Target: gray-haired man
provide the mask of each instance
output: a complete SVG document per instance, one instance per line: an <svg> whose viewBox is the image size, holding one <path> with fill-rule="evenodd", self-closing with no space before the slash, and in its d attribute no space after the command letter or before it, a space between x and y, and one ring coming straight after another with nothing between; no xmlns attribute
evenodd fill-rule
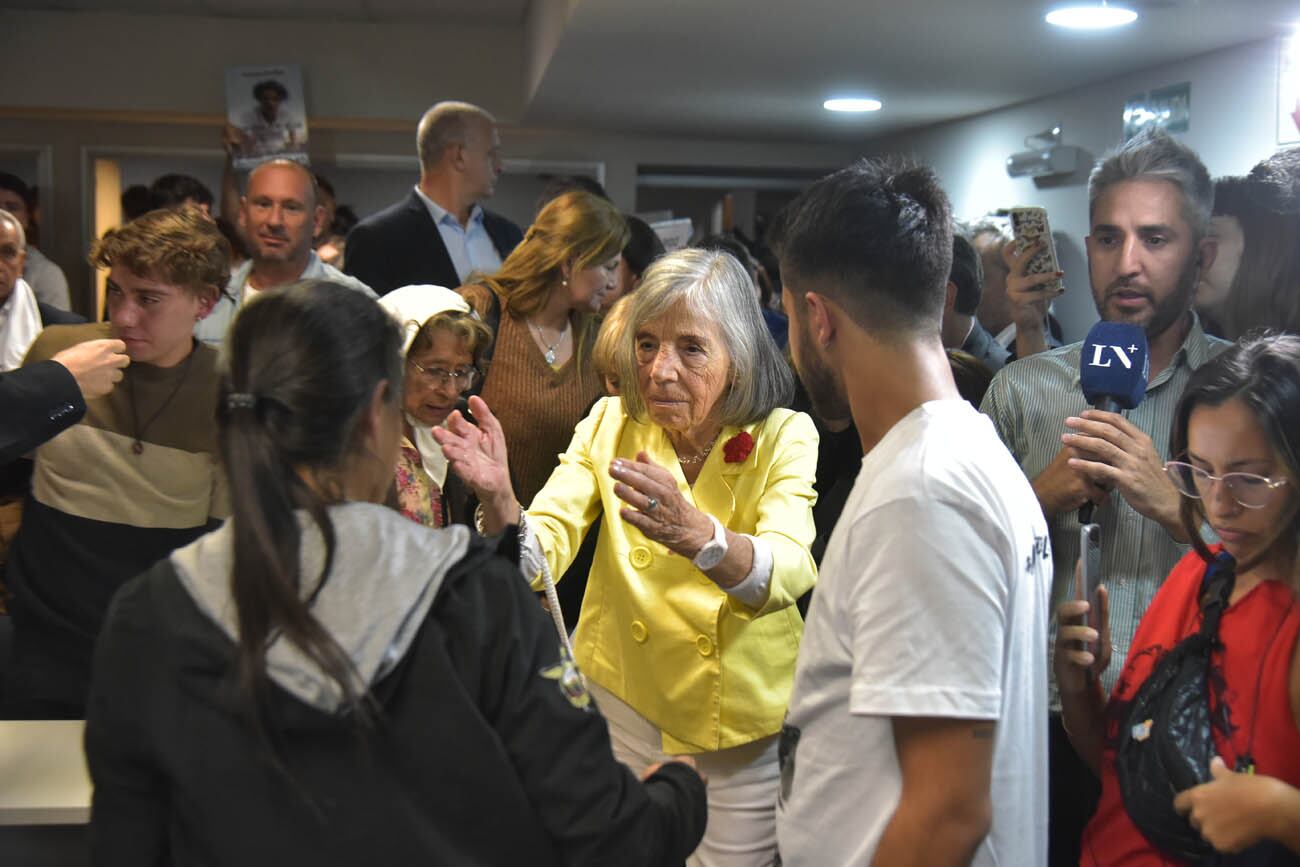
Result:
<svg viewBox="0 0 1300 867"><path fill-rule="evenodd" d="M479 107L464 102L441 102L428 109L417 128L417 149L421 165L420 181L406 198L357 225L349 235L345 263L346 272L361 279L381 295L405 285L431 284L454 288L465 283L471 273L495 271L523 237L519 227L505 218L484 210L480 203L492 195L502 167L499 136L494 117Z"/></svg>

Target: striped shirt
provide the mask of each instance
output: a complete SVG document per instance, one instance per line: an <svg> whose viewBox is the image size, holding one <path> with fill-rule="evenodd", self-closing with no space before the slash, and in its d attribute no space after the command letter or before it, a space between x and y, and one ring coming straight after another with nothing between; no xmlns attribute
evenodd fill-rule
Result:
<svg viewBox="0 0 1300 867"><path fill-rule="evenodd" d="M74 715L83 714L93 645L114 592L129 579L216 526L229 514L227 484L218 463L215 412L219 380L217 351L198 342L187 359L167 369L138 361L123 371L123 379L108 395L87 400L83 419L37 449L31 490L6 574L14 592L14 661L31 699L52 702ZM36 364L73 345L112 336L108 323L51 326L43 331L29 350L24 365Z"/></svg>
<svg viewBox="0 0 1300 867"><path fill-rule="evenodd" d="M1089 408L1079 385L1082 341L1017 361L997 373L981 406L1028 478L1033 481L1051 462L1062 448L1061 435L1067 431L1064 420ZM1164 579L1190 547L1175 540L1159 522L1145 519L1114 490L1095 512L1094 521L1101 527L1101 574L1109 592L1109 620L1114 651L1112 661L1102 679L1106 695L1112 690L1140 621ZM1144 401L1123 415L1151 438L1162 460L1168 460L1170 432L1175 410L1192 372L1230 344L1207 335L1197 318L1169 366L1149 382ZM1048 518L1054 564L1052 611L1069 595L1080 551L1078 511L1072 509ZM1060 705L1053 673L1051 687L1051 708L1059 711Z"/></svg>

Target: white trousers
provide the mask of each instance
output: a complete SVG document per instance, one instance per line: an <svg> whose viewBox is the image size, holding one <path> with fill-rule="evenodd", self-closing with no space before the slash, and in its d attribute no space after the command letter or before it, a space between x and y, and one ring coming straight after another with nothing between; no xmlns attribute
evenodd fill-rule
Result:
<svg viewBox="0 0 1300 867"><path fill-rule="evenodd" d="M708 823L704 838L687 863L687 867L768 867L776 855L775 806L779 782L778 737L774 735L749 744L713 752L693 754L700 772L708 778ZM646 767L672 758L663 752L661 731L628 705L600 686L589 681L588 686L608 723L614 756L640 777Z"/></svg>

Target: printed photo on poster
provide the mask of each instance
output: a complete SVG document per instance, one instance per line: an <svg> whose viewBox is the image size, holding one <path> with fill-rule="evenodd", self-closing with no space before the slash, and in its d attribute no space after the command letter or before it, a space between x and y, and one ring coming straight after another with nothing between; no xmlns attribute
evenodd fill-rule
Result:
<svg viewBox="0 0 1300 867"><path fill-rule="evenodd" d="M239 133L239 143L235 149L235 168L247 169L269 158L278 157L307 162L307 122L301 68L295 65L235 67L226 69L227 120Z"/></svg>

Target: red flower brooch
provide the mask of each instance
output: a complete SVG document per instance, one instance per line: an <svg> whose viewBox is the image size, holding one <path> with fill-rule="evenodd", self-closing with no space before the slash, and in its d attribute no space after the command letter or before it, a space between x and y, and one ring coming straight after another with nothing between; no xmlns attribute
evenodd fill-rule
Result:
<svg viewBox="0 0 1300 867"><path fill-rule="evenodd" d="M726 441L723 446L725 463L739 463L745 461L755 446L754 439L748 432L742 431Z"/></svg>

